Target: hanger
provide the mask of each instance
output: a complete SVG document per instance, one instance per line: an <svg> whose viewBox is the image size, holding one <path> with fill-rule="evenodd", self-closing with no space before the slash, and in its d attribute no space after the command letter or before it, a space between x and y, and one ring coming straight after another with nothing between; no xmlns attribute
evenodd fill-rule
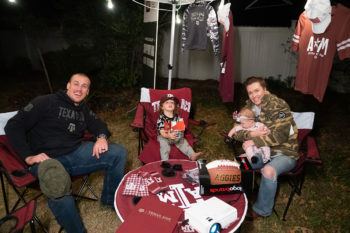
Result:
<svg viewBox="0 0 350 233"><path fill-rule="evenodd" d="M267 8L281 6L293 5L293 3L291 1L287 0L280 0L276 2L277 1L271 2L273 3L268 3L264 4L256 5L257 2L259 2L259 0L254 0L247 6L246 6L245 10L261 8Z"/></svg>
<svg viewBox="0 0 350 233"><path fill-rule="evenodd" d="M201 3L210 2L210 3L216 0L194 0L193 4L194 3L197 4Z"/></svg>

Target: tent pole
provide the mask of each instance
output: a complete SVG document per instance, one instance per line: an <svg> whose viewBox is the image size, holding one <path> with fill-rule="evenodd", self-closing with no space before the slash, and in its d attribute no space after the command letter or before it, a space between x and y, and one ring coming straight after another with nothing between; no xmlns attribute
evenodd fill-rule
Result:
<svg viewBox="0 0 350 233"><path fill-rule="evenodd" d="M174 46L175 28L175 24L176 8L176 4L174 1L172 4L172 15L171 28L171 32L170 49L170 54L168 67L169 71L168 80L168 90L172 89L171 88L172 71L173 67L173 60Z"/></svg>
<svg viewBox="0 0 350 233"><path fill-rule="evenodd" d="M158 34L159 18L159 11L157 8L157 15L156 26L156 30L155 37L156 35L155 42L155 49L154 54L155 52L154 56L155 60L154 58L154 75L153 86L154 90L156 88L157 78L157 64L158 48L157 50L158 44ZM158 2L157 7L159 7L159 3Z"/></svg>

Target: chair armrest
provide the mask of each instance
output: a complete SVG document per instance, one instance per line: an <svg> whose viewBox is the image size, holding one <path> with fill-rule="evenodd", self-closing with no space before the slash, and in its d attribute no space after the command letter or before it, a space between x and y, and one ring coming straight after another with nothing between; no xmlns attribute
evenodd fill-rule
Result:
<svg viewBox="0 0 350 233"><path fill-rule="evenodd" d="M139 129L144 128L144 123L145 111L143 106L140 102L137 106L134 119L130 126L131 127L135 129L134 131L138 131L136 130Z"/></svg>
<svg viewBox="0 0 350 233"><path fill-rule="evenodd" d="M317 165L321 165L322 163L316 141L314 137L308 135L306 143L307 148L306 161L313 164Z"/></svg>
<svg viewBox="0 0 350 233"><path fill-rule="evenodd" d="M134 132L138 132L140 130L144 128L143 125L137 124L136 125L133 121L129 126L131 127Z"/></svg>

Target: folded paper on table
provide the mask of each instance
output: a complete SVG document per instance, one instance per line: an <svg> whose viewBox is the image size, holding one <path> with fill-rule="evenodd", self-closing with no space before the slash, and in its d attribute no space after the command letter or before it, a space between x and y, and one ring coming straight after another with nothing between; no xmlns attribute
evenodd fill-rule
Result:
<svg viewBox="0 0 350 233"><path fill-rule="evenodd" d="M150 196L148 197L143 197L138 203L132 211L125 220L116 231L116 233L123 233L140 232L144 233L165 232L173 232L178 223L181 216L183 212L179 207L167 204L160 201L157 196ZM144 223L148 226L146 226L140 223Z"/></svg>

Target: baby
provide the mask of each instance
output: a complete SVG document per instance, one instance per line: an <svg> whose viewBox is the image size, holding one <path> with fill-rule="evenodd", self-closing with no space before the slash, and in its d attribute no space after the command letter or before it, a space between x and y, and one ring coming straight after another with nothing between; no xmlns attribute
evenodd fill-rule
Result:
<svg viewBox="0 0 350 233"><path fill-rule="evenodd" d="M228 136L231 137L237 132L241 130L252 131L264 131L269 130L265 125L260 122L256 122L254 113L251 109L243 108L236 117L236 121L241 123L236 125L229 131ZM243 147L245 154L240 155L240 157L247 157L253 169L259 169L263 167L265 163L267 163L270 159L270 147L264 146L259 148L254 145L246 147Z"/></svg>
<svg viewBox="0 0 350 233"><path fill-rule="evenodd" d="M167 94L161 98L160 103L160 114L157 123L158 136L157 138L160 144L160 148L161 160L168 160L170 151L170 145L174 145L183 153L188 156L190 160L195 161L199 156L202 152L195 152L184 137L185 125L183 119L179 117L177 112L178 108L179 100L175 96L171 94Z"/></svg>

